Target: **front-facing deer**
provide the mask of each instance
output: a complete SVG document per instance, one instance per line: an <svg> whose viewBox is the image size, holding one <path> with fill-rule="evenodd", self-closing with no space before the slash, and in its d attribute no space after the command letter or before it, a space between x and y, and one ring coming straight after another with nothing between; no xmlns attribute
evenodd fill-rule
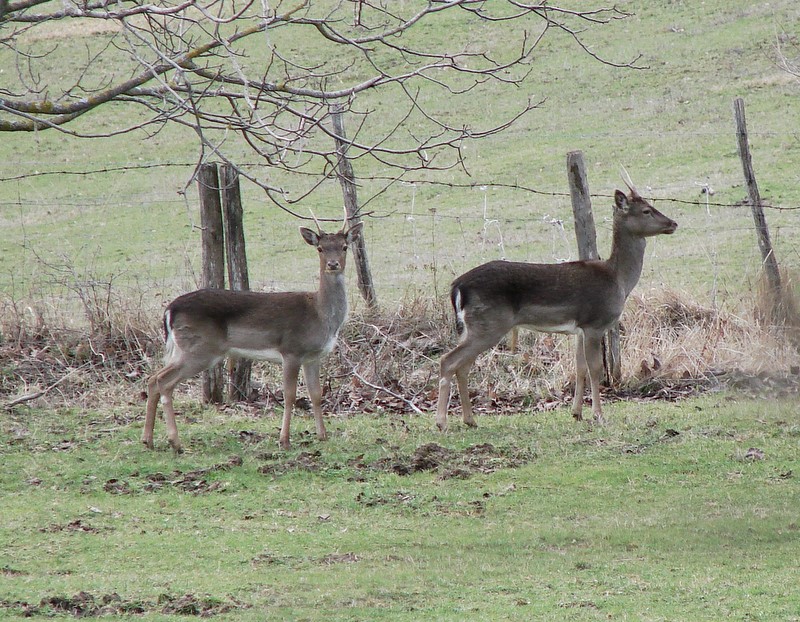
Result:
<svg viewBox="0 0 800 622"><path fill-rule="evenodd" d="M576 335L576 378L572 414L577 419L581 419L585 381L587 370L591 387L594 420L601 421L600 384L602 372L602 336L621 316L625 301L640 278L647 237L674 233L678 224L659 212L629 184L629 196L618 189L615 193L612 251L608 260L577 261L558 264L540 264L494 261L479 266L458 277L452 284L451 301L455 311L457 327L461 335L459 344L441 359L436 423L441 430L446 430L451 383L455 374L465 424L475 427L468 389L468 373L478 355L497 344L515 326L541 331Z"/></svg>
<svg viewBox="0 0 800 622"><path fill-rule="evenodd" d="M315 417L317 437L322 440L327 439L321 404L320 362L333 348L348 311L344 273L347 247L361 231L362 222L348 228L332 234L301 227L300 231L304 240L319 251L320 280L318 292L281 292L269 293L206 289L198 290L178 297L167 307L164 317L166 347L164 367L149 378L146 418L142 441L148 448L153 448L153 431L158 401L162 402L170 444L175 452L181 451L172 399L176 385L214 365L228 355L283 363L284 413L280 435L280 447L289 448L290 420L296 397L298 374L302 366Z"/></svg>

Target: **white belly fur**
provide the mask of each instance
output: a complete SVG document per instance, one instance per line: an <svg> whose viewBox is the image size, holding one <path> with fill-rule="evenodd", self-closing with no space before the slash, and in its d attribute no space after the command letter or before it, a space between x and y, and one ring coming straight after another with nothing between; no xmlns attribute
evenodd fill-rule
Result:
<svg viewBox="0 0 800 622"><path fill-rule="evenodd" d="M276 363L283 363L283 356L279 351L274 349L258 349L232 348L227 352L230 356L248 359L260 360L264 360ZM320 352L307 353L312 355L306 358L314 359L323 357L330 353L334 348L336 343L336 335L327 341Z"/></svg>
<svg viewBox="0 0 800 622"><path fill-rule="evenodd" d="M228 351L231 356L242 358L260 360L265 360L277 363L281 363L283 359L282 355L277 350L269 349L258 350L254 349L235 348Z"/></svg>
<svg viewBox="0 0 800 622"><path fill-rule="evenodd" d="M576 322L572 321L561 324L553 325L538 325L526 324L520 325L520 327L541 332L557 333L564 334L576 334L581 331L577 326Z"/></svg>

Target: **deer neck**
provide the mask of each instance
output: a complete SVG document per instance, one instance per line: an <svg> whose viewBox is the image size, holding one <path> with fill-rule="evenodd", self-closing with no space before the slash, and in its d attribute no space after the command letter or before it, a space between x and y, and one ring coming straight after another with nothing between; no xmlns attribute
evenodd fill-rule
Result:
<svg viewBox="0 0 800 622"><path fill-rule="evenodd" d="M614 272L619 283L624 290L627 297L636 285L640 277L642 270L646 245L646 238L632 235L619 226L615 226L613 232L613 239L611 253L607 264Z"/></svg>
<svg viewBox="0 0 800 622"><path fill-rule="evenodd" d="M344 273L340 272L334 274L323 272L320 277L320 286L316 297L317 306L321 316L326 317L330 328L336 333L345 321L348 311L348 303L346 293Z"/></svg>

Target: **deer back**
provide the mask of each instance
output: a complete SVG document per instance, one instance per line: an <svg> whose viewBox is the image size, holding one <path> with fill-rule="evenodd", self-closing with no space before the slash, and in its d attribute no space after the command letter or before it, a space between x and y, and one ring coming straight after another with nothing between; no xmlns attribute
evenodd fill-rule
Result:
<svg viewBox="0 0 800 622"><path fill-rule="evenodd" d="M602 328L611 324L621 312L625 296L612 271L601 261L580 261L557 264L538 264L502 261L493 261L477 267L458 277L453 283L450 296L458 318L472 327L495 322L498 332L503 332L516 325L524 325L541 331L573 333L579 328L588 327Z"/></svg>

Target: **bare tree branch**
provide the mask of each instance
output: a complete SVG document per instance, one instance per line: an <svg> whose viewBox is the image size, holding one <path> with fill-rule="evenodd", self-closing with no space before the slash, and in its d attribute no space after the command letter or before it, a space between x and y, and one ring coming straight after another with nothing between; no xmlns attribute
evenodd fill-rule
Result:
<svg viewBox="0 0 800 622"><path fill-rule="evenodd" d="M382 0L189 0L142 2L135 0L0 0L0 62L6 69L0 89L0 132L58 131L75 138L96 139L131 132L156 133L168 123L192 130L200 142L198 164L211 156L233 165L248 150L269 165L299 179L302 190L289 197L285 189L239 167L239 173L259 184L284 210L311 194L336 172L335 147L329 121L329 105L339 102L357 119L358 129L349 140L348 157L366 161L388 179L397 180L412 171L444 170L464 165L463 143L500 133L543 103L526 94L513 113L479 124L458 113L458 97L468 97L493 84L512 87L529 83L534 50L551 31L565 33L580 52L614 67L635 67L639 57L624 62L605 58L584 42L584 31L630 16L613 5L566 9L545 3L514 0L433 0L401 3ZM425 36L423 26L443 32L456 23L483 33L479 40L464 42ZM84 47L83 54L72 54L70 64L56 63L60 46L74 52L78 40ZM434 93L443 91L454 103L445 110L436 109ZM75 41L58 33L62 24L70 24ZM390 102L389 113L376 111L379 102ZM102 125L90 121L104 113Z"/></svg>

